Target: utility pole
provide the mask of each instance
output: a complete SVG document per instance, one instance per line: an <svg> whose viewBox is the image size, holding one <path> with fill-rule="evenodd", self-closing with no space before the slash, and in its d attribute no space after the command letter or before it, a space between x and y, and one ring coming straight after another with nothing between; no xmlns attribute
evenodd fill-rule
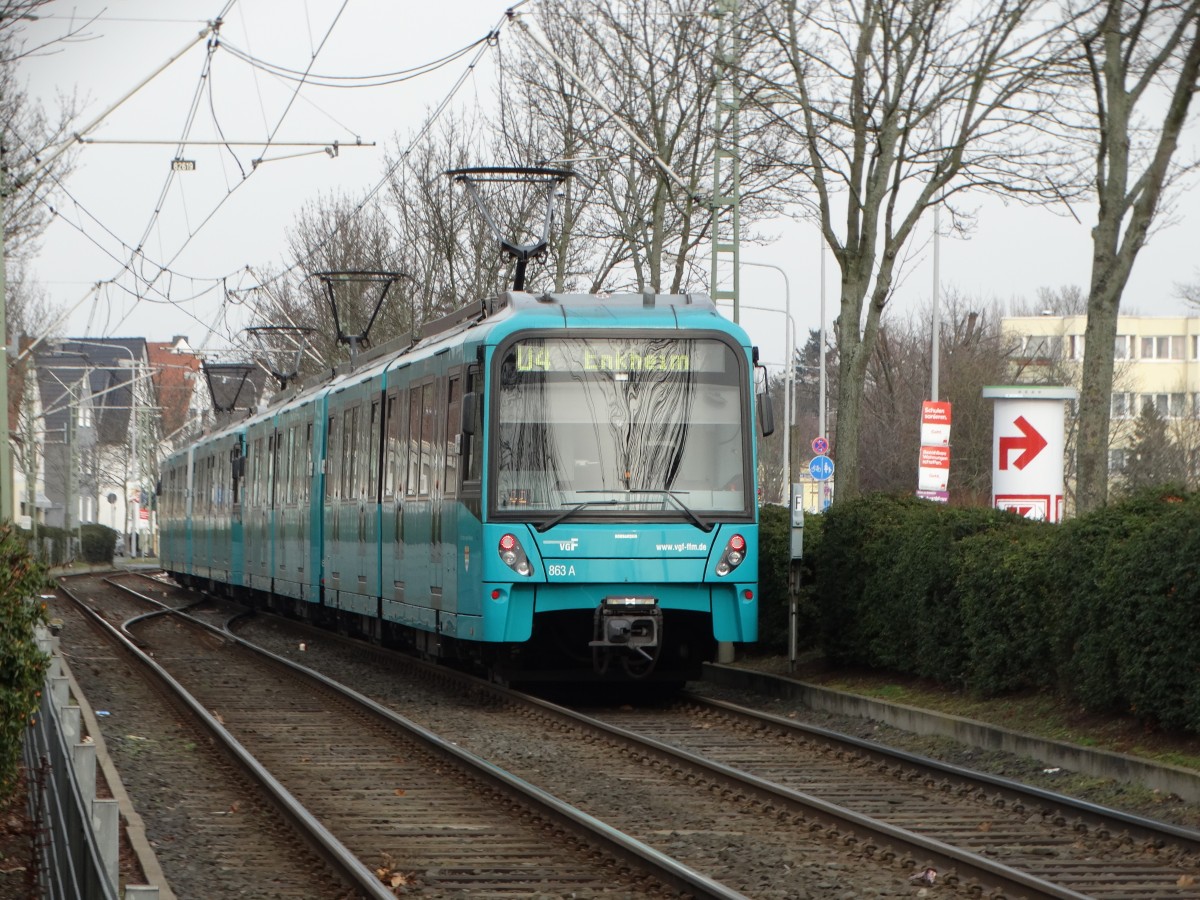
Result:
<svg viewBox="0 0 1200 900"><path fill-rule="evenodd" d="M0 522L11 519L15 505L13 491L14 484L10 442L8 391L9 359L6 310L7 302L6 266L3 242L4 204L7 187L3 143L0 139L0 340L4 344L0 349Z"/></svg>
<svg viewBox="0 0 1200 900"><path fill-rule="evenodd" d="M716 0L713 10L718 26L714 66L716 83L715 88L714 128L715 140L713 165L711 294L714 300L732 300L733 322L739 322L740 311L740 98L735 75L740 64L740 41L738 33L738 0ZM722 273L729 275L729 287L720 288ZM722 186L728 178L728 193L723 192Z"/></svg>

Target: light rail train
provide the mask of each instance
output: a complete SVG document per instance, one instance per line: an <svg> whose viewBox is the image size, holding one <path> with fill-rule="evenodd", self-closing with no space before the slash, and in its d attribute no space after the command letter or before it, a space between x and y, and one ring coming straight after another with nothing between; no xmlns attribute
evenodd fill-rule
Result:
<svg viewBox="0 0 1200 900"><path fill-rule="evenodd" d="M502 680L682 681L697 677L719 642L754 642L758 615L758 543L755 434L772 428L769 403L756 393L757 351L706 295L540 294L510 291L433 322L423 333L380 347L320 382L283 391L269 407L213 431L164 461L159 487L162 564L179 582L414 649L429 658L478 665Z"/></svg>

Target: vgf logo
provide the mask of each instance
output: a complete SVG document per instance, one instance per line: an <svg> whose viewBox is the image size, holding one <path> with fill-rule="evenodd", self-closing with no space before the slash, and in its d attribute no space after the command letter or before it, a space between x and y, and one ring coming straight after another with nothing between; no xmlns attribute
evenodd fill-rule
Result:
<svg viewBox="0 0 1200 900"><path fill-rule="evenodd" d="M570 539L560 540L547 539L544 543L557 545L561 551L568 552L576 550L579 545L579 540L576 536Z"/></svg>

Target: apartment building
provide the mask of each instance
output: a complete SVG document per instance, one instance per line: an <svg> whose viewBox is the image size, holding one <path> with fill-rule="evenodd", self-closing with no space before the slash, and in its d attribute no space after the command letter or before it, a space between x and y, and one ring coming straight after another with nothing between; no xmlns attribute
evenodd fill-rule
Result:
<svg viewBox="0 0 1200 900"><path fill-rule="evenodd" d="M1122 472L1134 434L1134 423L1145 404L1150 403L1176 432L1200 422L1200 316L1120 316L1113 351L1115 363L1111 412L1110 471ZM1044 316L1004 317L1001 327L1012 353L1014 381L1041 383L1056 380L1078 387L1084 352L1086 316Z"/></svg>

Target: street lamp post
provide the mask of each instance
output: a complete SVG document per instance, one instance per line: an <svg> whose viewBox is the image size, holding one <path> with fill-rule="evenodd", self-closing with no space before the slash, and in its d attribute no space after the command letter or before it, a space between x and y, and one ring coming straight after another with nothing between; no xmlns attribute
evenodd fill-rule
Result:
<svg viewBox="0 0 1200 900"><path fill-rule="evenodd" d="M740 264L773 269L783 276L785 288L785 306L784 313L786 317L785 338L787 345L785 368L785 395L787 408L785 416L784 445L784 477L781 492L781 501L785 506L789 504L789 493L791 489L791 453L790 438L792 429L793 407L794 403L793 392L793 358L796 340L794 321L791 314L790 283L787 274L783 268L774 264L755 262L742 259ZM742 308L756 308L776 312L780 310L758 307L751 307L741 303Z"/></svg>

